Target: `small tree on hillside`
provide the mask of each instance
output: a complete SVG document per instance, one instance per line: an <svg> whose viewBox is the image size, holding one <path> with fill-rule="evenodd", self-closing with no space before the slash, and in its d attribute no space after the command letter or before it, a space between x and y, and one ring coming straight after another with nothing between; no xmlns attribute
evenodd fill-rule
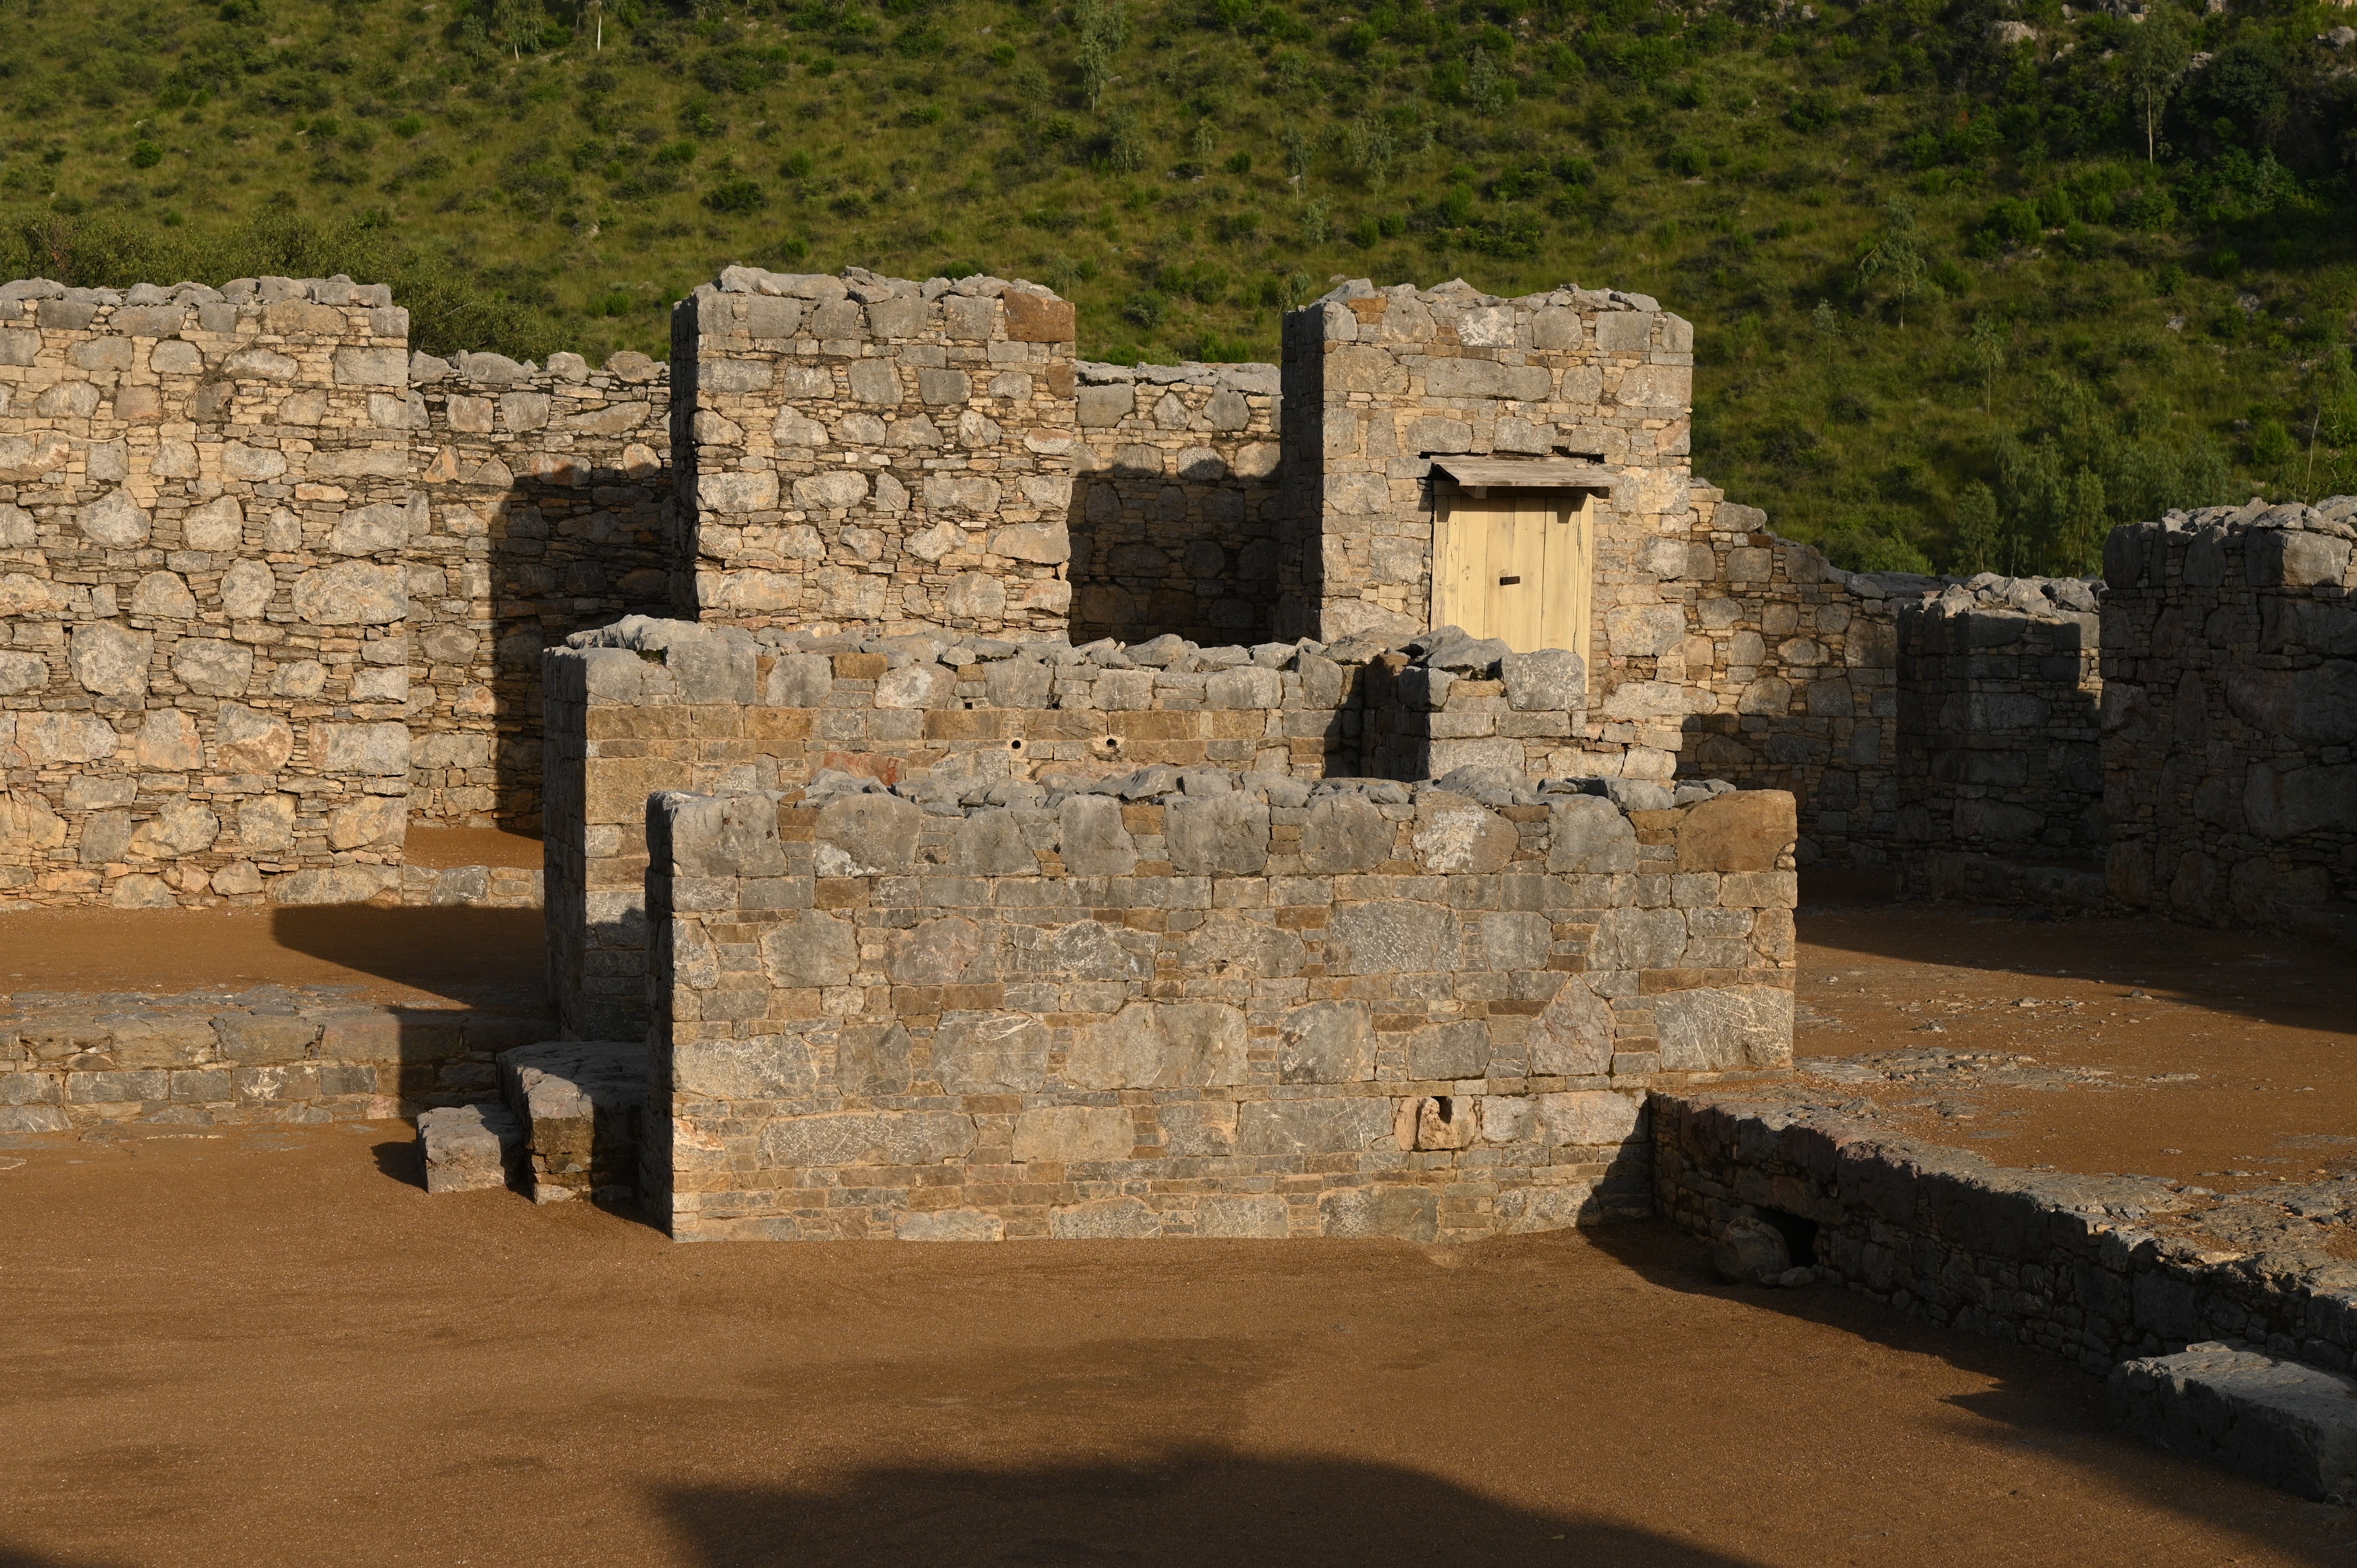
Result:
<svg viewBox="0 0 2357 1568"><path fill-rule="evenodd" d="M1956 564L1958 570L1966 575L1996 571L2003 559L2000 516L1995 495L1986 483L1975 480L1967 485L1959 497L1955 515L1957 544Z"/></svg>
<svg viewBox="0 0 2357 1568"><path fill-rule="evenodd" d="M2156 160L2158 123L2190 68L2190 54L2185 33L2174 9L2167 3L2154 7L2141 25L2132 28L2123 57L2128 91L2142 117L2147 134L2148 165Z"/></svg>
<svg viewBox="0 0 2357 1568"><path fill-rule="evenodd" d="M2006 361L2006 332L1992 317L1983 316L1973 323L1966 339L1967 354L1984 382L1984 413L1991 413L1994 377L2004 369Z"/></svg>
<svg viewBox="0 0 2357 1568"><path fill-rule="evenodd" d="M493 10L494 29L500 40L509 44L513 59L520 60L522 47L528 43L538 52L546 26L546 16L540 0L495 0Z"/></svg>
<svg viewBox="0 0 2357 1568"><path fill-rule="evenodd" d="M1907 202L1895 198L1886 204L1884 227L1857 263L1861 291L1878 291L1897 306L1899 326L1903 331L1905 304L1930 288L1929 240Z"/></svg>

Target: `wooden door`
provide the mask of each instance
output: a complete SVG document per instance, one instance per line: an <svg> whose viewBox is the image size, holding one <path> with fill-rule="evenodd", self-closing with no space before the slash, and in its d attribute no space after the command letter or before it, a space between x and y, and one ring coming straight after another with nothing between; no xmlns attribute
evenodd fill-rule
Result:
<svg viewBox="0 0 2357 1568"><path fill-rule="evenodd" d="M1433 624L1455 624L1476 638L1499 638L1518 652L1548 648L1568 649L1587 659L1593 573L1592 499L1587 492L1548 489L1509 489L1492 487L1480 494L1460 491L1440 497L1440 514L1436 531Z"/></svg>

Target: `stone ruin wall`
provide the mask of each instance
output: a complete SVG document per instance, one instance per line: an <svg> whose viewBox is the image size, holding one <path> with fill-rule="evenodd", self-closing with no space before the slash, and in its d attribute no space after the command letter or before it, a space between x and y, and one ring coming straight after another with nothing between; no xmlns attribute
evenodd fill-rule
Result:
<svg viewBox="0 0 2357 1568"><path fill-rule="evenodd" d="M1592 457L1604 497L1596 518L1594 607L1597 625L1623 609L1654 623L1644 653L1617 653L1597 639L1587 651L1592 714L1609 722L1595 738L1631 777L1670 778L1678 746L1676 722L1648 712L1615 725L1612 695L1626 682L1676 686L1684 681L1682 628L1658 592L1662 575L1640 561L1663 540L1683 535L1687 510L1693 328L1644 296L1568 289L1504 301L1456 284L1421 292L1407 285L1379 291L1359 279L1284 320L1287 514L1304 532L1286 556L1290 570L1279 635L1306 631L1329 641L1356 633L1409 637L1427 625L1432 596L1434 514L1430 457L1442 454Z"/></svg>
<svg viewBox="0 0 2357 1568"><path fill-rule="evenodd" d="M1557 653L1500 658L1497 644L1444 645L1412 659L1375 642L1200 649L1171 635L1130 648L914 636L872 639L632 619L546 653L550 991L570 1036L635 1041L646 1031L643 803L656 790L792 789L830 772L862 775L929 799L955 800L1006 783L1123 775L1143 767L1217 767L1303 779L1369 772L1418 779L1471 766L1562 778L1584 759L1559 738L1574 725L1547 705L1577 696Z"/></svg>
<svg viewBox="0 0 2357 1568"><path fill-rule="evenodd" d="M663 614L672 595L666 532L671 489L669 367L627 351L595 370L575 354L552 354L545 367L486 353L410 357L413 432L432 528L412 539L408 573L419 676L412 704L412 820L438 826L540 831L541 709L540 651L574 631L634 612Z"/></svg>
<svg viewBox="0 0 2357 1568"><path fill-rule="evenodd" d="M1131 644L1170 633L1207 645L1257 643L1273 637L1285 546L1280 521L1281 399L1277 367L1255 364L1125 367L1082 361L1078 365L1076 476L1069 526L1074 593L1070 634L1076 644L1108 638Z"/></svg>
<svg viewBox="0 0 2357 1568"><path fill-rule="evenodd" d="M676 306L673 320L673 447L679 511L688 532L676 570L692 571L693 593L673 596L704 620L870 634L945 629L1039 638L1062 634L1071 607L1069 513L1074 462L1074 306L1038 285L980 278L909 283L853 269L843 277L778 274L733 266Z"/></svg>
<svg viewBox="0 0 2357 1568"><path fill-rule="evenodd" d="M407 317L379 286L274 279L214 288L72 290L38 281L0 285L0 897L16 906L102 902L127 908L226 901L350 901L398 886L407 782L411 650L404 562L416 520L408 436Z"/></svg>
<svg viewBox="0 0 2357 1568"><path fill-rule="evenodd" d="M2357 894L2357 610L2350 607L2357 498L2341 497L2319 504L2208 509L2115 530L2106 543L2102 661L2108 891L2114 905L2201 924L2272 926L2344 941L2357 932L2347 908Z"/></svg>
<svg viewBox="0 0 2357 1568"><path fill-rule="evenodd" d="M266 985L165 996L26 992L0 995L0 1133L68 1131L121 1122L205 1126L385 1120L484 1098L494 1087L497 1052L551 1037L552 1023L521 997L512 1007L357 1004L347 987Z"/></svg>
<svg viewBox="0 0 2357 1568"><path fill-rule="evenodd" d="M1688 787L1670 809L1624 812L1604 797L1495 781L1475 789L1298 781L1208 769L1089 791L1010 785L999 803L960 809L858 789L657 796L648 803L656 1022L641 1190L675 1240L1372 1236L1451 1242L1648 1212L1646 1089L1781 1073L1790 1066L1793 885L1790 799Z"/></svg>

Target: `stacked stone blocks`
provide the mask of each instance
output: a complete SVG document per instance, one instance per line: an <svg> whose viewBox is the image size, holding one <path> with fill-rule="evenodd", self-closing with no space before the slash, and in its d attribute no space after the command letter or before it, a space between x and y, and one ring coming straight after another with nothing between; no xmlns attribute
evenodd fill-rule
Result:
<svg viewBox="0 0 2357 1568"><path fill-rule="evenodd" d="M552 354L545 367L486 353L410 357L420 476L432 527L412 541L408 563L419 680L412 700L412 817L438 825L539 830L541 746L539 651L576 630L634 611L663 611L673 593L665 532L671 488L668 366L626 351L595 370L575 354Z"/></svg>
<svg viewBox="0 0 2357 1568"><path fill-rule="evenodd" d="M2351 607L2357 498L2341 497L2319 504L2207 509L2114 531L2105 549L2102 703L2110 897L2117 907L2158 909L2195 923L2283 925L2345 939L2352 930L2344 907L2357 892L2357 610Z"/></svg>
<svg viewBox="0 0 2357 1568"><path fill-rule="evenodd" d="M423 508L411 488L406 318L382 289L340 280L250 279L226 288L70 290L42 281L0 286L0 896L29 904L105 902L130 908L217 900L346 901L396 886L404 824L411 667L404 559Z"/></svg>
<svg viewBox="0 0 2357 1568"><path fill-rule="evenodd" d="M1122 366L1078 363L1076 479L1071 518L1074 642L1107 637L1130 643L1172 633L1205 643L1252 643L1273 636L1282 563L1279 371L1272 364Z"/></svg>
<svg viewBox="0 0 2357 1568"><path fill-rule="evenodd" d="M676 479L698 618L743 625L882 632L946 628L1041 636L1063 631L1071 606L1068 522L1074 455L1073 306L1039 286L989 278L905 282L853 269L843 277L778 274L734 267L680 304L673 318Z"/></svg>
<svg viewBox="0 0 2357 1568"><path fill-rule="evenodd" d="M924 805L875 790L656 796L648 805L655 1026L645 1191L676 1239L776 1239L1378 1235L1454 1241L1646 1212L1641 1090L1781 1071L1790 1065L1792 874L1789 797L1698 790L1668 810L1624 811L1604 797L1496 778L1457 789L1154 769L1088 790L1017 790L1004 806Z"/></svg>

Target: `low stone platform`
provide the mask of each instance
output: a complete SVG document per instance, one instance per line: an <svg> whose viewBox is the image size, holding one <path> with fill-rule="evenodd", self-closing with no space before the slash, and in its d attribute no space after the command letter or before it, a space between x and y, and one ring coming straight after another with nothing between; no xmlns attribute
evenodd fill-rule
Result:
<svg viewBox="0 0 2357 1568"><path fill-rule="evenodd" d="M2125 1361L2112 1370L2106 1384L2107 1403L2115 1418L2139 1436L2174 1453L2206 1459L2312 1499L2345 1503L2357 1498L2357 1379L2212 1342L2200 1342L2175 1355Z"/></svg>
<svg viewBox="0 0 2357 1568"><path fill-rule="evenodd" d="M1796 1242L1792 1262L1921 1320L2048 1348L2102 1376L2126 1359L2171 1355L2205 1339L2342 1373L2357 1363L2357 1263L2345 1257L2346 1221L2357 1212L2357 1179L2329 1179L2231 1196L2158 1178L2004 1168L1969 1152L1903 1136L1848 1118L1799 1091L1657 1090L1650 1099L1658 1211L1685 1229L1717 1240L1740 1220L1769 1220Z"/></svg>
<svg viewBox="0 0 2357 1568"><path fill-rule="evenodd" d="M214 1124L382 1119L490 1097L495 1089L498 1052L550 1036L554 1026L533 1004L388 1003L361 1001L349 986L264 984L240 990L180 993L23 992L0 996L0 1132L50 1132L120 1121Z"/></svg>

